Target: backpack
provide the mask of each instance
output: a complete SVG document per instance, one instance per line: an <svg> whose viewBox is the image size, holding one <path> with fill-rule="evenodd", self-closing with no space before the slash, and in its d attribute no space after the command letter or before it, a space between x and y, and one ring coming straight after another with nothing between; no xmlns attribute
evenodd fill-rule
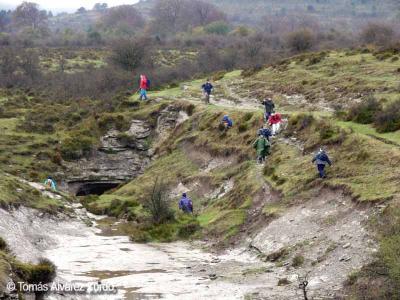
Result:
<svg viewBox="0 0 400 300"><path fill-rule="evenodd" d="M146 84L149 89L151 82L148 78Z"/></svg>

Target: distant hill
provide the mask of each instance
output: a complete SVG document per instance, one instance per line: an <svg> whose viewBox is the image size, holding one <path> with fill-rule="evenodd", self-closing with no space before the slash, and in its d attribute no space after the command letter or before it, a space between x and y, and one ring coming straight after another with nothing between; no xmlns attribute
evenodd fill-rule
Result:
<svg viewBox="0 0 400 300"><path fill-rule="evenodd" d="M237 23L254 24L265 16L273 16L282 17L296 15L306 16L318 20L320 23L329 25L332 22L338 22L353 23L356 21L381 20L388 21L400 19L400 1L394 0L279 0L249 0L245 1L241 0L204 0L214 4L227 14L229 18ZM152 6L156 3L156 0L143 0L134 6L140 7L144 12L148 12Z"/></svg>

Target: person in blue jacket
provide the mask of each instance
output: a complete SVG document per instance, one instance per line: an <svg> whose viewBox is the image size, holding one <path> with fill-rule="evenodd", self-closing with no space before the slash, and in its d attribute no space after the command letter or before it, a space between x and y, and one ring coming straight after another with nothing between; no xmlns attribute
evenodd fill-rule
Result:
<svg viewBox="0 0 400 300"><path fill-rule="evenodd" d="M326 178L325 171L326 164L327 165L331 166L332 164L326 152L321 148L314 157L312 161L313 164L314 162L317 166L318 171L319 173L319 177L322 178Z"/></svg>
<svg viewBox="0 0 400 300"><path fill-rule="evenodd" d="M187 194L183 192L182 197L179 202L179 209L186 213L193 213L193 204L191 199L187 197Z"/></svg>
<svg viewBox="0 0 400 300"><path fill-rule="evenodd" d="M225 129L230 129L233 125L233 121L228 115L224 115L222 120L221 122L225 127Z"/></svg>
<svg viewBox="0 0 400 300"><path fill-rule="evenodd" d="M258 131L258 135L262 135L264 137L269 141L270 141L270 137L272 136L272 131L268 128L265 126L261 128Z"/></svg>
<svg viewBox="0 0 400 300"><path fill-rule="evenodd" d="M207 105L208 104L210 103L210 96L214 88L212 84L211 84L209 79L207 79L206 84L205 82L202 86L202 89L204 93L205 97L205 101Z"/></svg>

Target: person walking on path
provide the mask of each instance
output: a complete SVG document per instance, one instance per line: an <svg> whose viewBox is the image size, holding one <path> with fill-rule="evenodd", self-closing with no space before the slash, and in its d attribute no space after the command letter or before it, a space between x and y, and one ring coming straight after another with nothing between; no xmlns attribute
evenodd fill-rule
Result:
<svg viewBox="0 0 400 300"><path fill-rule="evenodd" d="M326 165L332 166L332 164L326 152L321 148L314 157L312 161L312 163L315 163L317 167L320 179L321 178L326 178L325 169Z"/></svg>
<svg viewBox="0 0 400 300"><path fill-rule="evenodd" d="M264 121L267 122L272 114L275 110L275 105L272 99L271 98L267 98L263 100L262 103L264 105L265 109L264 117Z"/></svg>
<svg viewBox="0 0 400 300"><path fill-rule="evenodd" d="M147 90L148 90L150 86L150 82L144 74L140 75L139 85L140 97L139 99L142 100L148 100L147 95Z"/></svg>
<svg viewBox="0 0 400 300"><path fill-rule="evenodd" d="M182 197L179 202L179 209L183 211L184 213L188 213L192 214L193 212L193 204L191 199L187 197L187 194L183 192Z"/></svg>
<svg viewBox="0 0 400 300"><path fill-rule="evenodd" d="M211 84L209 79L207 79L206 84L205 82L202 86L202 88L205 98L205 100L206 104L210 104L210 96L214 88L212 84Z"/></svg>
<svg viewBox="0 0 400 300"><path fill-rule="evenodd" d="M265 161L265 157L269 154L270 144L266 138L261 134L260 133L257 139L253 144L253 148L256 150L257 154L257 162L260 163L264 162Z"/></svg>
<svg viewBox="0 0 400 300"><path fill-rule="evenodd" d="M268 123L271 127L272 125L272 134L273 136L279 133L282 120L281 114L277 113L273 113L269 118Z"/></svg>
<svg viewBox="0 0 400 300"><path fill-rule="evenodd" d="M272 133L271 130L266 126L268 125L264 125L263 127L258 130L258 131L259 136L260 134L265 137L269 142L270 140L271 135L272 137Z"/></svg>

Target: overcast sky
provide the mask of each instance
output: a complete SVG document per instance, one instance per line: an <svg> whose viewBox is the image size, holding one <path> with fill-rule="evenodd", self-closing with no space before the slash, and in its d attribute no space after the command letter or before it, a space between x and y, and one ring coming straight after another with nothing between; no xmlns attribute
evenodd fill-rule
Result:
<svg viewBox="0 0 400 300"><path fill-rule="evenodd" d="M103 1L99 0L69 0L65 1L51 0L30 0L27 2L34 2L40 5L40 8L43 9L50 10L54 12L60 12L64 11L69 12L75 12L79 8L83 6L87 9L91 9L95 3L108 3L109 7L118 5L127 4L133 4L139 1L137 0L107 0ZM14 8L18 5L24 1L22 0L18 1L12 0L0 0L0 7L9 8Z"/></svg>

